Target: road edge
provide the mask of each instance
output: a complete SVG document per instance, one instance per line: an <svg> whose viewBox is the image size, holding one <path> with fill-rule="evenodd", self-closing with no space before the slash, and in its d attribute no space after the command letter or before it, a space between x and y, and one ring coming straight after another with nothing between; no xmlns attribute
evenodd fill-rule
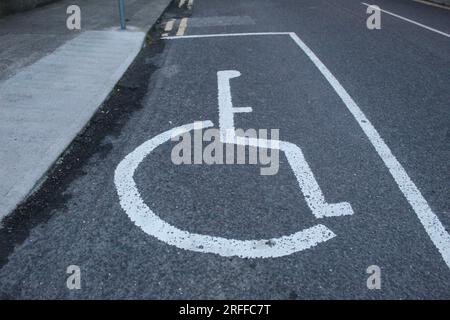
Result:
<svg viewBox="0 0 450 320"><path fill-rule="evenodd" d="M110 76L112 80L111 85L107 88L100 88L98 95L99 101L102 101L93 110L72 136L59 138L59 143L52 148L59 149L56 156L51 159L42 174L40 174L31 187L22 186L23 194L19 196L17 200L13 200L5 205L4 211L0 216L0 231L4 226L4 220L21 206L26 203L29 198L38 191L47 179L49 174L58 162L70 148L71 144L75 141L77 137L83 133L89 125L92 119L96 113L112 95L118 83L120 83L126 73L132 66L136 59L142 51L145 46L146 41L153 27L158 24L161 18L173 2L173 0L169 0L166 5L164 5L158 17L152 22L145 26L145 28L141 31L143 35L136 45L138 49L133 51L122 63L118 68L115 73Z"/></svg>

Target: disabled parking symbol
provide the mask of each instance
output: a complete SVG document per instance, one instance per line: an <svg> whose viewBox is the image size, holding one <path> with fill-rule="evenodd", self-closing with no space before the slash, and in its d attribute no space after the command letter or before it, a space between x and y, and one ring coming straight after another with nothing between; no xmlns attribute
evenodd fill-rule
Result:
<svg viewBox="0 0 450 320"><path fill-rule="evenodd" d="M146 233L166 243L182 249L205 253L212 253L227 257L234 256L245 258L271 258L284 256L308 249L331 239L336 236L330 229L320 223L292 234L276 238L245 240L231 239L209 235L193 233L183 230L171 225L159 217L143 200L134 180L134 175L139 165L155 148L164 143L170 141L172 137L195 130L213 127L212 121L201 121L173 128L158 135L143 143L130 153L120 162L115 171L114 180L121 206L132 221ZM231 93L230 80L240 76L240 72L235 70L217 71L220 139L222 143L235 144L261 148L278 149L284 153L297 180L299 189L312 213L318 219L329 217L335 217L354 214L349 202L331 203L327 202L315 177L299 146L290 142L278 140L244 137L235 135L234 120L234 113L252 112L251 107L233 107Z"/></svg>

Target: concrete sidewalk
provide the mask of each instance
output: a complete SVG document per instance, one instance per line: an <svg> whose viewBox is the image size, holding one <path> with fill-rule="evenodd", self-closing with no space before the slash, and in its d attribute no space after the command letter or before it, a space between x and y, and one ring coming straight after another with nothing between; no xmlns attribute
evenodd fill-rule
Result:
<svg viewBox="0 0 450 320"><path fill-rule="evenodd" d="M118 27L119 23L117 1L106 0L88 1L77 1L71 0L59 2L27 12L0 18L0 42L2 46L0 56L0 219L16 208L27 196L80 131L81 131L127 69L141 49L146 34L172 0L126 0L127 31L120 31ZM66 7L75 3L81 7L81 31L71 31L66 28Z"/></svg>

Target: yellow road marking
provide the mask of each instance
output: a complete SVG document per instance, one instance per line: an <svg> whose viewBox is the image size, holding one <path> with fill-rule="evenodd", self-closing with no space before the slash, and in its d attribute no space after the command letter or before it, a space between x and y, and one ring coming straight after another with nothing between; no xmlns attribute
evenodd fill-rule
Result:
<svg viewBox="0 0 450 320"><path fill-rule="evenodd" d="M184 34L187 27L187 22L188 18L182 18L176 35L179 36L185 35Z"/></svg>
<svg viewBox="0 0 450 320"><path fill-rule="evenodd" d="M165 24L165 28L164 31L169 32L172 30L175 20L176 19L172 19Z"/></svg>

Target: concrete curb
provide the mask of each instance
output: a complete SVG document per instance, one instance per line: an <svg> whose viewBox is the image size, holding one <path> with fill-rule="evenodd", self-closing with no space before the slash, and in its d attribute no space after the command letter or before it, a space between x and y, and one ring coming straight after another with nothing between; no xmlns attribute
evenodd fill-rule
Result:
<svg viewBox="0 0 450 320"><path fill-rule="evenodd" d="M84 129L98 109L109 96L116 85L141 51L147 34L172 1L164 0L159 2L160 12L140 31L87 31L67 42L52 53L29 66L1 84L0 89L0 99L2 103L1 116L7 121L13 119L12 124L1 129L7 133L1 135L0 140L3 150L0 154L4 166L0 170L3 181L0 187L0 221L35 192L45 179L48 172L73 141Z"/></svg>

